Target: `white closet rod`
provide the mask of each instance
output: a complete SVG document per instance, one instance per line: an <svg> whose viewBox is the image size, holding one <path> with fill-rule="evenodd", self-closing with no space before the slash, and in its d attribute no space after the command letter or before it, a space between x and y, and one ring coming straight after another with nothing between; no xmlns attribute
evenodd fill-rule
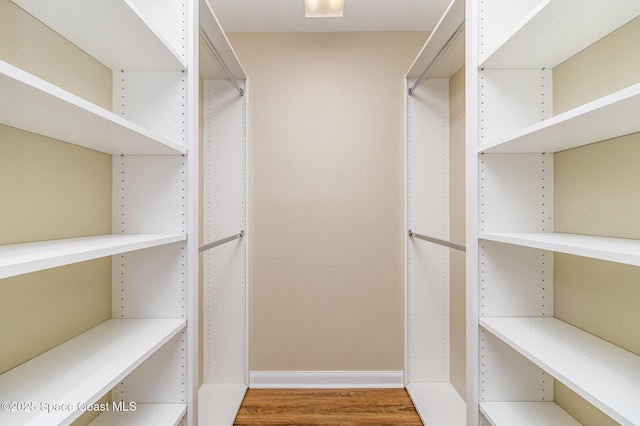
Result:
<svg viewBox="0 0 640 426"><path fill-rule="evenodd" d="M234 85L239 92L240 96L244 96L244 90L240 86L237 80L233 76L233 75L227 66L219 53L210 39L202 26L199 26L199 33L203 38L207 46L215 58L218 62L229 79Z"/></svg>
<svg viewBox="0 0 640 426"><path fill-rule="evenodd" d="M414 83L412 87L408 89L408 94L411 96L419 84L424 78L428 72L439 60L442 56L456 40L459 36L464 30L465 26L465 22L463 21L438 52L418 78Z"/></svg>
<svg viewBox="0 0 640 426"><path fill-rule="evenodd" d="M203 245L199 247L199 252L202 252L221 245L234 240L243 238L244 234L244 231L242 231L238 234L237 234L209 243Z"/></svg>
<svg viewBox="0 0 640 426"><path fill-rule="evenodd" d="M415 233L409 230L409 237L416 238L420 239L437 244L461 251L466 252L466 246L462 245L448 241Z"/></svg>

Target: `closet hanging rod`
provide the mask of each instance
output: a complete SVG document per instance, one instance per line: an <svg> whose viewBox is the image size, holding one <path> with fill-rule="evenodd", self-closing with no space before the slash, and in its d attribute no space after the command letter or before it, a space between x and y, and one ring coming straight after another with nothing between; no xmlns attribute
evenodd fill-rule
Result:
<svg viewBox="0 0 640 426"><path fill-rule="evenodd" d="M207 46L229 79L234 85L239 92L240 96L244 96L244 90L240 86L237 80L236 80L219 53L210 39L202 26L199 26L199 33L203 38Z"/></svg>
<svg viewBox="0 0 640 426"><path fill-rule="evenodd" d="M414 83L412 87L408 89L408 94L412 95L416 88L419 84L424 78L428 72L439 60L442 56L451 46L455 42L459 36L463 31L465 27L465 22L463 21L438 52L429 64Z"/></svg>
<svg viewBox="0 0 640 426"><path fill-rule="evenodd" d="M416 238L420 239L437 244L461 251L466 252L466 246L458 244L444 240L415 233L409 230L409 237Z"/></svg>
<svg viewBox="0 0 640 426"><path fill-rule="evenodd" d="M209 243L203 245L199 247L199 252L202 252L221 245L234 240L243 238L244 234L244 231L242 231L238 234L237 234Z"/></svg>

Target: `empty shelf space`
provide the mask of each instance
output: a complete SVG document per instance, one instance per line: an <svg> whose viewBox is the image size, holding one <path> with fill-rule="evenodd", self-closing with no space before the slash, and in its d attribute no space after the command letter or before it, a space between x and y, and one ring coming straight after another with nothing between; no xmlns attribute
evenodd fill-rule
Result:
<svg viewBox="0 0 640 426"><path fill-rule="evenodd" d="M640 2L635 1L617 0L606 2L599 0L544 0L521 22L512 30L496 48L480 58L480 67L489 68L552 68L590 45L640 14Z"/></svg>
<svg viewBox="0 0 640 426"><path fill-rule="evenodd" d="M480 239L552 251L586 257L619 263L640 266L640 240L616 238L571 234L555 233L499 232L492 232L479 234Z"/></svg>
<svg viewBox="0 0 640 426"><path fill-rule="evenodd" d="M235 420L247 390L248 386L244 384L213 384L205 383L200 388L198 392L199 408L198 418L199 424L214 426L225 426L233 424Z"/></svg>
<svg viewBox="0 0 640 426"><path fill-rule="evenodd" d="M24 363L0 376L0 401L13 401L36 402L38 409L20 412L0 412L0 422L4 425L37 425L69 423L82 414L82 404L94 403L187 325L186 321L179 319L112 319L56 347L33 359ZM53 404L54 409L48 412L41 404Z"/></svg>
<svg viewBox="0 0 640 426"><path fill-rule="evenodd" d="M104 235L25 243L0 246L0 278L5 278L56 267L123 253L182 241L186 240L186 235L180 234L109 234Z"/></svg>
<svg viewBox="0 0 640 426"><path fill-rule="evenodd" d="M634 85L528 127L503 139L482 147L479 151L485 153L551 153L581 146L600 141L640 131L640 123L637 119L636 111L640 110L640 84Z"/></svg>
<svg viewBox="0 0 640 426"><path fill-rule="evenodd" d="M100 0L88 2L72 0L61 0L54 2L45 2L38 0L11 0L16 4L80 48L113 70L142 70L175 71L185 69L184 60L153 27L131 0Z"/></svg>
<svg viewBox="0 0 640 426"><path fill-rule="evenodd" d="M175 426L179 424L186 412L187 404L137 404L133 407L128 406L125 402L124 405L129 411L122 410L118 402L114 402L109 405L109 411L105 411L90 424L92 426Z"/></svg>
<svg viewBox="0 0 640 426"><path fill-rule="evenodd" d="M462 426L466 425L466 405L464 401L450 383L410 383L405 387L413 403L421 418L425 424L441 425Z"/></svg>
<svg viewBox="0 0 640 426"><path fill-rule="evenodd" d="M186 150L177 144L151 134L148 130L117 115L3 61L0 61L0 92L4 93L0 105L0 123L6 125L110 154L182 155Z"/></svg>
<svg viewBox="0 0 640 426"><path fill-rule="evenodd" d="M637 403L640 399L640 356L634 354L555 318L545 317L485 317L480 319L480 325L571 389L618 422L625 425L640 424L640 407Z"/></svg>
<svg viewBox="0 0 640 426"><path fill-rule="evenodd" d="M484 416L495 426L537 426L541 425L552 426L580 426L579 422L560 407L555 402L481 402L480 409Z"/></svg>

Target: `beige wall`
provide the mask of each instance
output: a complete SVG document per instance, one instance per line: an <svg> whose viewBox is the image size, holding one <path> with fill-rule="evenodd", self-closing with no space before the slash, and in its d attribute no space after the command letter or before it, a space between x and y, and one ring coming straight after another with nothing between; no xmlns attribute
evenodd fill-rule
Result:
<svg viewBox="0 0 640 426"><path fill-rule="evenodd" d="M464 245L466 237L465 180L465 68L463 67L451 77L449 85L450 106L450 144L449 148L450 168L450 240L456 243ZM450 381L462 398L466 399L466 270L465 253L457 250L450 250Z"/></svg>
<svg viewBox="0 0 640 426"><path fill-rule="evenodd" d="M111 157L107 155L12 128L0 125L0 240L0 244L106 233L111 232ZM0 280L0 373L21 363L111 317L111 259L100 259L93 261ZM22 68L107 108L111 106L111 71L83 53L7 0L0 0L0 59Z"/></svg>
<svg viewBox="0 0 640 426"><path fill-rule="evenodd" d="M580 233L640 239L640 198L637 193L640 186L640 169L637 162L640 157L640 133L554 154L555 231L560 232ZM554 269L555 316L640 355L640 310L637 305L640 298L640 268L573 256L556 254ZM554 111L558 113L621 88L640 82L640 50L636 47L640 36L640 17L554 69ZM556 401L585 425L601 426L616 423L556 382L555 391Z"/></svg>
<svg viewBox="0 0 640 426"><path fill-rule="evenodd" d="M403 195L402 78L427 36L422 33L246 33L230 35L231 42L251 80L250 109L251 116L250 215L251 234L250 299L250 369L257 370L403 370L403 264L402 251Z"/></svg>

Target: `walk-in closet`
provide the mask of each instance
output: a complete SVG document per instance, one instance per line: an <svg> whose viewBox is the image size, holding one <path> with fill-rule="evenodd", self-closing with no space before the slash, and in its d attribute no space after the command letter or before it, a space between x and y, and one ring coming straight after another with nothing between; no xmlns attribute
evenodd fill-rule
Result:
<svg viewBox="0 0 640 426"><path fill-rule="evenodd" d="M360 397L392 389L412 422L437 426L640 425L640 166L640 48L640 2L633 0L346 0L340 11L312 10L320 0L0 0L0 425L231 426L246 397L286 389L302 394Z"/></svg>

